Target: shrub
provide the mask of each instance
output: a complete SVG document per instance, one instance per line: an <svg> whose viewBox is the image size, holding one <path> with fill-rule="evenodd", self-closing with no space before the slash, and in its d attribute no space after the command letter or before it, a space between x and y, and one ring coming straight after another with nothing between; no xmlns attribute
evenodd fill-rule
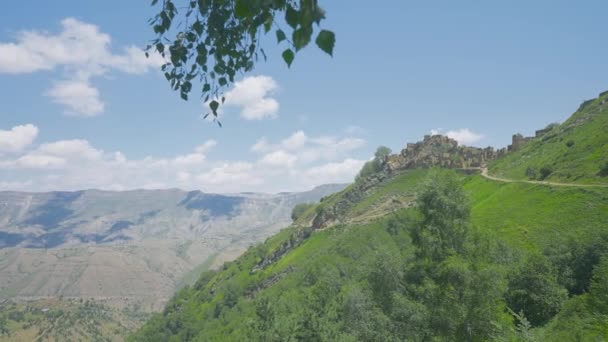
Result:
<svg viewBox="0 0 608 342"><path fill-rule="evenodd" d="M598 174L602 177L608 176L608 161L606 161L603 165L603 167L602 165Z"/></svg>
<svg viewBox="0 0 608 342"><path fill-rule="evenodd" d="M543 166L540 170L540 179L543 180L547 178L553 171L551 167L547 166Z"/></svg>
<svg viewBox="0 0 608 342"><path fill-rule="evenodd" d="M531 166L526 169L526 176L530 179L535 179L537 176L538 172L536 168Z"/></svg>
<svg viewBox="0 0 608 342"><path fill-rule="evenodd" d="M295 221L303 215L307 210L313 206L314 206L314 203L300 203L295 206L292 210L291 217L293 221Z"/></svg>
<svg viewBox="0 0 608 342"><path fill-rule="evenodd" d="M384 162L385 158L389 156L391 152L390 148L383 146L379 146L375 152L374 159L365 163L359 173L356 177L356 181L367 177L370 175L380 171L382 167L382 163Z"/></svg>
<svg viewBox="0 0 608 342"><path fill-rule="evenodd" d="M573 140L569 140L566 142L566 146L569 147L570 147L574 146L575 142Z"/></svg>
<svg viewBox="0 0 608 342"><path fill-rule="evenodd" d="M563 304L568 297L567 290L558 284L556 271L547 258L540 256L533 256L524 263L521 268L510 277L506 299L508 306L515 312L522 312L529 321L535 326L543 325L559 312Z"/></svg>

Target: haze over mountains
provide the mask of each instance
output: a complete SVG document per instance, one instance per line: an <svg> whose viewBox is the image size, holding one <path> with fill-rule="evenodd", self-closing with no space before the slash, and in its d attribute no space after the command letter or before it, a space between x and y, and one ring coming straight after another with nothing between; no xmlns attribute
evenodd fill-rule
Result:
<svg viewBox="0 0 608 342"><path fill-rule="evenodd" d="M119 192L93 190L42 193L0 192L0 299L32 299L48 297L57 297L94 299L118 307L135 306L142 310L158 309L176 288L191 281L202 271L236 257L250 245L261 241L289 224L291 209L298 203L318 201L322 197L344 188L344 184L333 184L318 187L310 191L297 193L264 194L248 193L223 195L173 189L163 190L139 190Z"/></svg>

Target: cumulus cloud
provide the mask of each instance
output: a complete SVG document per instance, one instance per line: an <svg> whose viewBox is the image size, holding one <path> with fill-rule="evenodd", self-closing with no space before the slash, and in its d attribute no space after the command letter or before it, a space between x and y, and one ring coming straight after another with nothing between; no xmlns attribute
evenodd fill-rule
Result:
<svg viewBox="0 0 608 342"><path fill-rule="evenodd" d="M343 182L346 178L352 180L361 169L366 160L361 160L348 158L340 162L333 162L310 168L304 172L305 176L323 183Z"/></svg>
<svg viewBox="0 0 608 342"><path fill-rule="evenodd" d="M45 143L39 146L33 153L74 159L85 160L96 160L101 158L103 154L103 151L93 148L88 141L80 139L74 139L72 140L63 140L50 143Z"/></svg>
<svg viewBox="0 0 608 342"><path fill-rule="evenodd" d="M214 160L209 158L209 154L219 143L214 140L204 141L184 153L162 158L151 156L133 159L119 151L104 151L84 139L74 139L45 142L32 146L33 136L19 147L9 146L12 153L0 155L0 189L39 191L62 190L75 190L92 188L119 190L177 187L185 189L198 189L208 192L233 192L252 191L271 192L305 190L323 183L352 181L365 160L354 159L349 153L364 145L365 141L350 137L318 136L309 136L303 131L297 131L274 142L263 138L255 144L250 157L234 160ZM2 133L16 131L12 129Z"/></svg>
<svg viewBox="0 0 608 342"><path fill-rule="evenodd" d="M67 18L61 21L61 32L54 34L42 31L26 30L18 33L14 42L0 43L0 73L21 74L61 68L65 75L66 80L55 83L46 93L55 102L68 107L67 114L89 117L102 113L104 108L97 89L90 84L90 79L95 76L101 76L113 70L131 74L140 74L157 67L163 63L163 59L158 55L154 54L146 58L142 50L134 46L128 46L123 49L123 53L117 55L110 50L111 38L108 34L101 32L97 26L71 18Z"/></svg>
<svg viewBox="0 0 608 342"><path fill-rule="evenodd" d="M278 101L270 96L279 88L274 79L268 76L249 76L240 81L235 82L234 88L225 94L225 105L237 107L241 108L241 117L247 120L259 120L269 118L274 118L278 115L279 105Z"/></svg>
<svg viewBox="0 0 608 342"><path fill-rule="evenodd" d="M430 134L434 135L441 134L449 137L455 140L462 145L468 145L473 144L478 142L484 138L483 134L476 133L467 128L463 128L458 130L450 130L442 133L442 129L432 129Z"/></svg>
<svg viewBox="0 0 608 342"><path fill-rule="evenodd" d="M18 152L22 150L26 147L30 145L36 138L38 134L39 130L35 125L31 124L13 126L10 130L0 130L0 153L5 152Z"/></svg>
<svg viewBox="0 0 608 342"><path fill-rule="evenodd" d="M272 152L265 155L260 159L260 163L265 165L277 167L286 167L288 168L293 166L297 159L297 157L285 151L280 150L278 151Z"/></svg>
<svg viewBox="0 0 608 342"><path fill-rule="evenodd" d="M98 89L91 86L89 82L74 80L56 82L45 94L53 99L53 102L63 105L67 108L64 112L66 115L88 117L96 116L104 111L104 103L101 101Z"/></svg>
<svg viewBox="0 0 608 342"><path fill-rule="evenodd" d="M294 150L303 147L306 143L308 139L308 138L304 132L300 130L294 133L289 137L285 139L281 142L281 145L285 148L289 150Z"/></svg>

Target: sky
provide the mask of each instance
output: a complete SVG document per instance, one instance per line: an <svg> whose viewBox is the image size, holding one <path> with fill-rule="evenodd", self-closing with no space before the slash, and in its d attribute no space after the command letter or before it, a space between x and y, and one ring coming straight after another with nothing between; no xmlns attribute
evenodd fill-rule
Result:
<svg viewBox="0 0 608 342"><path fill-rule="evenodd" d="M0 190L39 191L92 189L123 190L145 188L178 188L222 193L247 191L270 192L305 190L324 183L350 182L378 145L385 145L396 151L432 132L446 134L466 145L505 147L516 132L528 135L548 124L565 120L583 102L608 89L608 27L604 24L608 8L606 0L566 1L418 1L386 0L372 4L368 1L319 1L328 14L322 26L335 32L337 39L333 58L311 45L297 54L291 69L283 63L273 32L262 42L269 59L258 63L251 73L239 76L236 85L227 92L227 104L222 110L222 128L201 118L205 105L194 95L187 103L170 89L158 67L162 61L157 55L146 60L141 49L155 36L146 21L155 13L149 1L94 1L57 0L50 3L31 0L6 3L0 22Z"/></svg>

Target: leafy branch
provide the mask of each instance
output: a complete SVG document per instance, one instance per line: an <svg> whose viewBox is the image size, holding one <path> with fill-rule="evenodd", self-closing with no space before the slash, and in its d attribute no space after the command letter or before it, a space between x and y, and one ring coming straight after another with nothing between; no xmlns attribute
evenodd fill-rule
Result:
<svg viewBox="0 0 608 342"><path fill-rule="evenodd" d="M224 93L235 81L235 76L252 71L261 54L265 61L267 57L260 43L262 35L266 35L273 31L279 45L287 45L281 55L288 67L292 65L297 52L309 44L315 31L314 25L320 28L321 22L325 17L325 13L316 0L187 0L184 6L177 7L174 0L164 0L160 6L160 12L148 21L157 37L146 48L146 57L155 52L159 54L167 61L160 67L172 89L179 92L182 99L187 101L197 79L200 84L200 95L204 102L208 104L210 111L205 116L212 115L217 123L219 105L225 101ZM335 43L335 34L331 31L319 29L314 43L321 49L332 57ZM282 18L291 30L290 39L277 22L276 18ZM159 1L153 0L151 6L157 6Z"/></svg>

